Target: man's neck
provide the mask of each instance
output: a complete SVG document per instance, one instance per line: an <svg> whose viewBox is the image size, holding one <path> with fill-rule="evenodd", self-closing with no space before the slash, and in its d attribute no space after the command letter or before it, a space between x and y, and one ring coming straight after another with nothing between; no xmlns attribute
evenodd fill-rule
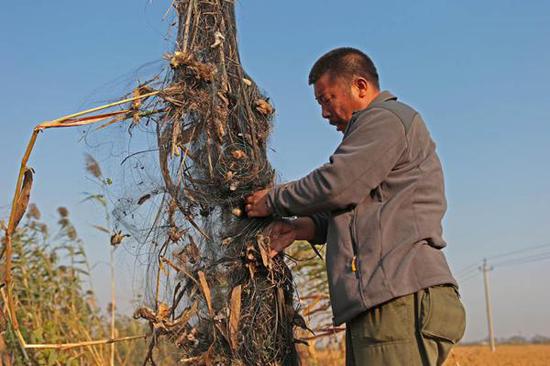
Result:
<svg viewBox="0 0 550 366"><path fill-rule="evenodd" d="M375 89L370 92L367 98L367 102L365 106L364 105L364 109L368 107L380 94L380 90L376 89Z"/></svg>
<svg viewBox="0 0 550 366"><path fill-rule="evenodd" d="M370 91L372 92L366 92L368 93L364 99L359 103L355 109L356 112L359 111L366 109L378 96L381 92L377 89L375 90Z"/></svg>

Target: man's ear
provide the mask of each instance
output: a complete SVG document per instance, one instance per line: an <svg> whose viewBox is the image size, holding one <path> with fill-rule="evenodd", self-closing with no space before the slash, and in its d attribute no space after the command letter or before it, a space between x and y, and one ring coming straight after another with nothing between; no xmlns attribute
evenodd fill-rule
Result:
<svg viewBox="0 0 550 366"><path fill-rule="evenodd" d="M357 90L358 96L362 98L367 96L367 91L370 86L367 80L361 77L356 77L354 80L353 85Z"/></svg>

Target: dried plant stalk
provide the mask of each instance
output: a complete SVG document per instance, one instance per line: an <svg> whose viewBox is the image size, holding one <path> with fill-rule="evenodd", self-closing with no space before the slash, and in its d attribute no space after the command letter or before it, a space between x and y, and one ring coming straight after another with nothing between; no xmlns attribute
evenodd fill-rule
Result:
<svg viewBox="0 0 550 366"><path fill-rule="evenodd" d="M78 118L101 110L107 109L140 99L148 98L160 92L156 91L151 93L131 98L127 98L122 100L72 114L50 121L44 122L37 125L34 129L21 162L15 192L12 201L8 224L5 230L4 249L3 255L5 256L4 283L6 288L5 295L2 288L2 294L6 303L8 317L22 351L24 358L29 359L24 349L35 348L63 348L62 345L56 345L52 347L41 345L28 344L21 333L16 315L16 309L13 297L12 282L12 258L13 254L12 237L19 223L27 208L29 202L33 178L33 171L27 165L35 145L39 133L44 130L50 128L74 127L94 124L117 115L129 113L126 111L119 111L100 115ZM90 346L85 342L71 343L71 347ZM100 340L98 344L112 343L118 340Z"/></svg>
<svg viewBox="0 0 550 366"><path fill-rule="evenodd" d="M155 219L146 227L132 219L135 213L154 203L149 192L143 192L134 199L125 197L115 216L147 247L150 254L151 303L156 307L149 312L137 311L146 315L157 335L151 346L162 339L177 346L182 359L191 364L295 365L298 361L294 345L294 326L299 316L293 304L294 292L292 277L282 257L269 259L269 240L266 230L272 219L249 219L243 216L243 198L252 192L273 184L274 174L267 157L267 146L274 109L241 65L237 45L234 2L222 0L177 0L173 2L178 24L175 50L165 56L168 66L161 86L153 86L162 92L139 105L140 110L162 110L153 118L141 118L140 126L154 126L158 144L147 150L158 150L159 171L163 180L154 192L162 197ZM172 321L178 326L169 327L166 319L158 316L160 303L170 304ZM200 299L196 313L184 321L178 321L196 298ZM149 177L142 173L141 180L152 183ZM155 364L151 351L147 362Z"/></svg>
<svg viewBox="0 0 550 366"><path fill-rule="evenodd" d="M137 336L131 336L123 337L112 339L107 339L90 341L70 343L54 344L26 344L25 347L27 349L55 349L64 350L74 348L112 344L119 342L132 341L146 338L146 335L139 335Z"/></svg>
<svg viewBox="0 0 550 366"><path fill-rule="evenodd" d="M145 306L136 311L135 316L149 321L153 333L146 361L155 365L153 347L160 342L169 342L179 349L182 362L195 365L296 365L298 361L295 349L294 325L304 323L293 304L294 289L290 271L281 256L270 259L266 230L272 219L249 219L243 216L243 198L252 192L273 184L274 174L267 157L267 146L274 109L241 65L237 45L234 2L225 0L175 0L173 4L178 19L177 42L174 51L166 56L168 68L161 83L157 77L141 85L123 100L37 125L23 159L13 203L24 202L23 177L38 133L44 129L87 125L111 119L99 128L125 120L130 122L129 130L138 125L157 135L156 145L146 151L156 152L161 185L149 192L143 192L135 199L126 198L113 212L115 217L139 241L148 246L153 309ZM12 209L9 228L6 232L6 279L10 319L23 347L37 348L44 345L27 345L19 332L10 290L11 247L9 238L16 226L16 214ZM134 226L134 212L156 204L158 212L151 221ZM82 116L122 105L123 110L87 117ZM90 345L88 342L53 345L58 348ZM90 344L106 344L116 340L100 340ZM136 158L131 154L123 162ZM143 174L143 181L151 178ZM161 200L152 199L159 194Z"/></svg>

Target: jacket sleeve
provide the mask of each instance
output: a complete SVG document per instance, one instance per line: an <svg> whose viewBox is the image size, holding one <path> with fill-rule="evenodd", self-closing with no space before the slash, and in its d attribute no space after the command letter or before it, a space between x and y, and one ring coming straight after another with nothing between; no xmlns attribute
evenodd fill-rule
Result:
<svg viewBox="0 0 550 366"><path fill-rule="evenodd" d="M350 121L350 126L342 142L330 158L328 162L301 179L275 187L268 194L268 205L276 216L309 216L318 212L345 209L358 203L373 189L382 182L399 160L407 146L405 129L399 118L392 112L383 108L372 108L364 110L357 115L355 120Z"/></svg>
<svg viewBox="0 0 550 366"><path fill-rule="evenodd" d="M311 240L307 240L312 244L325 244L327 240L327 236L328 220L330 216L330 212L327 211L315 213L309 216L312 220L315 227L314 232L314 236Z"/></svg>

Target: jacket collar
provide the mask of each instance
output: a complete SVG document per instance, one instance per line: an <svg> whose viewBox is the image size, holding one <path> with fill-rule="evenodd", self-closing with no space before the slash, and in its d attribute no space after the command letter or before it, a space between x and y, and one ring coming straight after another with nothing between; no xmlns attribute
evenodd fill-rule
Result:
<svg viewBox="0 0 550 366"><path fill-rule="evenodd" d="M382 91L381 91L377 97L369 104L369 107L374 104L391 100L395 100L399 99L390 92L386 90Z"/></svg>
<svg viewBox="0 0 550 366"><path fill-rule="evenodd" d="M359 115L368 110L372 108L374 105L382 103L388 101L393 100L397 100L397 97L393 95L393 94L386 90L380 92L376 98L364 109L357 111L353 112L352 117L347 125L345 130L344 132L344 136L346 135L350 127L353 123L357 119Z"/></svg>

